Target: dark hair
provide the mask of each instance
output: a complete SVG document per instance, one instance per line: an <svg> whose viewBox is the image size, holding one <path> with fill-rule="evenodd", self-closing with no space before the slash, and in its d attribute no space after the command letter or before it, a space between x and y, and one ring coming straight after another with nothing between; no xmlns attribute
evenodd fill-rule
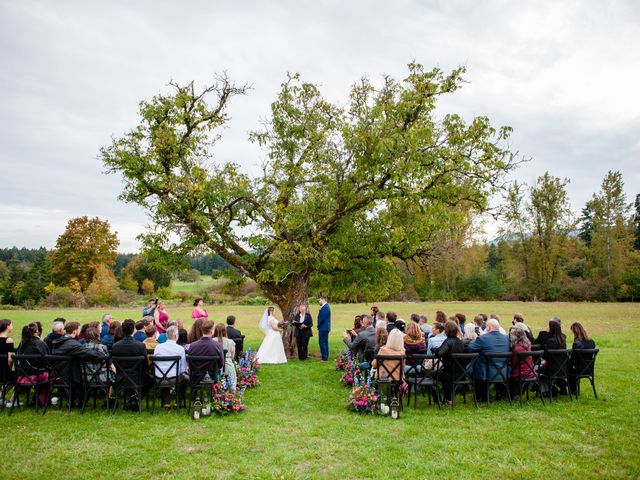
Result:
<svg viewBox="0 0 640 480"><path fill-rule="evenodd" d="M40 338L42 336L43 328L42 324L40 321L36 321L32 323L35 323L37 330L37 334Z"/></svg>
<svg viewBox="0 0 640 480"><path fill-rule="evenodd" d="M379 309L377 306L372 306L371 309L372 312L374 312L374 315L378 313Z"/></svg>
<svg viewBox="0 0 640 480"><path fill-rule="evenodd" d="M444 324L439 322L435 322L433 325L433 329L434 328L440 332L443 332L444 330Z"/></svg>
<svg viewBox="0 0 640 480"><path fill-rule="evenodd" d="M205 319L199 318L194 321L188 334L188 342L190 343L194 342L198 340L202 337L202 325Z"/></svg>
<svg viewBox="0 0 640 480"><path fill-rule="evenodd" d="M406 325L404 321L404 320L399 319L394 322L395 328L399 330L404 333Z"/></svg>
<svg viewBox="0 0 640 480"><path fill-rule="evenodd" d="M388 333L386 329L380 328L376 330L376 345L377 347L381 347L385 345L388 337Z"/></svg>
<svg viewBox="0 0 640 480"><path fill-rule="evenodd" d="M135 330L138 331L144 330L146 324L144 320L141 320L135 323Z"/></svg>
<svg viewBox="0 0 640 480"><path fill-rule="evenodd" d="M73 321L66 324L65 325L65 333L69 335L71 334L80 328L80 326L79 322L78 322Z"/></svg>
<svg viewBox="0 0 640 480"><path fill-rule="evenodd" d="M482 317L484 322L485 322L489 319L488 318L487 314L483 313L478 314Z"/></svg>
<svg viewBox="0 0 640 480"><path fill-rule="evenodd" d="M387 322L391 323L395 323L395 322L397 319L397 314L394 312L387 312L386 316L387 320Z"/></svg>
<svg viewBox="0 0 640 480"><path fill-rule="evenodd" d="M194 307L197 307L198 303L203 299L199 297L196 297L193 304Z"/></svg>
<svg viewBox="0 0 640 480"><path fill-rule="evenodd" d="M456 337L458 336L459 328L457 324L454 321L450 320L444 324L444 333L445 331L447 337Z"/></svg>
<svg viewBox="0 0 640 480"><path fill-rule="evenodd" d="M459 323L466 323L466 315L462 313L456 313L455 316L458 319Z"/></svg>
<svg viewBox="0 0 640 480"><path fill-rule="evenodd" d="M53 319L53 322L63 322L61 323L66 324L66 319L61 317L60 317Z"/></svg>
<svg viewBox="0 0 640 480"><path fill-rule="evenodd" d="M476 326L481 327L484 321L484 319L482 315L479 314L475 316L473 321Z"/></svg>
<svg viewBox="0 0 640 480"><path fill-rule="evenodd" d="M98 328L91 326L89 326L86 330L84 334L84 337L87 342L98 343L100 343L100 332Z"/></svg>
<svg viewBox="0 0 640 480"><path fill-rule="evenodd" d="M9 319L0 319L0 333L1 333L8 329L9 325L13 324L11 323L13 322Z"/></svg>
<svg viewBox="0 0 640 480"><path fill-rule="evenodd" d="M361 315L357 315L354 319L354 329L357 329L362 328L362 317Z"/></svg>
<svg viewBox="0 0 640 480"><path fill-rule="evenodd" d="M112 321L108 328L108 334L116 336L115 335L117 331L117 330L122 328L122 326L121 322L117 321L113 320L115 321Z"/></svg>
<svg viewBox="0 0 640 480"><path fill-rule="evenodd" d="M236 318L236 317L232 315L228 315L230 316L227 316L226 321L227 325L229 325L230 326L235 324Z"/></svg>
<svg viewBox="0 0 640 480"><path fill-rule="evenodd" d="M214 323L207 319L202 322L202 333L203 335L207 335L211 333L214 327Z"/></svg>
<svg viewBox="0 0 640 480"><path fill-rule="evenodd" d="M520 314L514 314L513 316L513 320L517 322L521 322L524 323L524 319L522 315Z"/></svg>
<svg viewBox="0 0 640 480"><path fill-rule="evenodd" d="M22 331L22 335L21 350L23 351L32 343L33 339L37 332L37 326L34 321L23 327Z"/></svg>
<svg viewBox="0 0 640 480"><path fill-rule="evenodd" d="M566 348L566 341L565 337L562 333L561 326L557 321L551 320L549 323L549 338L555 340L557 344L560 348Z"/></svg>
<svg viewBox="0 0 640 480"><path fill-rule="evenodd" d="M570 329L572 332L576 340L583 341L590 341L591 339L582 325L578 322L574 322L570 327Z"/></svg>
<svg viewBox="0 0 640 480"><path fill-rule="evenodd" d="M410 315L410 320L416 323L419 323L419 315L414 313Z"/></svg>
<svg viewBox="0 0 640 480"><path fill-rule="evenodd" d="M135 330L135 322L131 319L127 319L122 322L122 334L127 337L133 335L133 334Z"/></svg>
<svg viewBox="0 0 640 480"><path fill-rule="evenodd" d="M435 322L445 324L447 321L448 320L446 315L443 311L439 310L437 312L436 310L436 315Z"/></svg>

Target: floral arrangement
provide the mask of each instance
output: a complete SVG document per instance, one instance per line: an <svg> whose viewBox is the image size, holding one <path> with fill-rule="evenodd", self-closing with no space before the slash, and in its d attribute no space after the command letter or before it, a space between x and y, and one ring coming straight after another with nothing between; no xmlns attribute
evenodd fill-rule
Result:
<svg viewBox="0 0 640 480"><path fill-rule="evenodd" d="M369 379L365 384L361 384L356 378L356 382L350 396L348 403L348 409L360 413L373 415L379 412L379 407L378 402L380 397L376 389L371 384Z"/></svg>
<svg viewBox="0 0 640 480"><path fill-rule="evenodd" d="M284 320L280 320L277 325L279 326L277 327L284 329L288 324L288 322Z"/></svg>
<svg viewBox="0 0 640 480"><path fill-rule="evenodd" d="M344 366L340 380L345 386L352 386L359 382L363 382L364 375L356 358L354 358L348 351L345 358Z"/></svg>
<svg viewBox="0 0 640 480"><path fill-rule="evenodd" d="M242 393L244 390L239 391L234 388L233 389L224 377L218 382L212 385L212 411L218 413L216 414L224 415L241 411L245 409L245 406L242 402Z"/></svg>
<svg viewBox="0 0 640 480"><path fill-rule="evenodd" d="M257 386L260 383L257 377L257 373L260 368L260 364L256 357L254 352L249 349L245 357L240 359L237 369L237 380L238 388L248 388Z"/></svg>
<svg viewBox="0 0 640 480"><path fill-rule="evenodd" d="M346 369L346 365L352 361L351 359L351 355L349 350L346 350L341 353L336 359L336 370L339 371L343 371Z"/></svg>

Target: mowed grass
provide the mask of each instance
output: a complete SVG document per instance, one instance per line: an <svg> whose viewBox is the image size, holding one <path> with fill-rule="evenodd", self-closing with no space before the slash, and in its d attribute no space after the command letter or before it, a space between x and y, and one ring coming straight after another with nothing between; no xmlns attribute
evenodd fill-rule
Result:
<svg viewBox="0 0 640 480"><path fill-rule="evenodd" d="M316 336L310 342L312 358L308 362L291 361L285 365L264 365L259 375L262 384L244 395L248 410L234 417L213 417L197 423L175 413L135 414L119 411L113 418L101 411L69 414L55 410L37 418L32 411L17 411L11 418L0 412L0 436L4 439L9 460L0 469L0 478L454 478L640 478L640 422L638 415L640 404L640 304L496 303L450 303L440 304L380 303L382 311L394 310L407 320L411 313L426 313L431 321L437 308L451 314L461 310L469 317L478 312L497 313L508 329L511 313L523 313L536 334L554 314L560 317L565 328L573 321L581 321L600 347L596 375L598 401L585 383L580 401L559 400L544 408L534 397L522 408L501 402L475 409L471 402L440 411L422 398L417 409L406 407L399 421L377 417L363 417L345 410L349 389L339 385L333 363L320 363ZM218 306L208 308L212 320L219 322L234 313L250 347L257 348L263 336L256 326L264 307ZM81 321L99 320L104 310L44 310L36 311L0 311L0 316L14 319L14 338L24 323L39 319L48 327L55 316ZM343 349L340 332L351 324L354 314L368 312L370 305L332 305L331 357ZM189 318L191 306L169 307L170 318ZM140 318L140 310L111 310L116 319Z"/></svg>

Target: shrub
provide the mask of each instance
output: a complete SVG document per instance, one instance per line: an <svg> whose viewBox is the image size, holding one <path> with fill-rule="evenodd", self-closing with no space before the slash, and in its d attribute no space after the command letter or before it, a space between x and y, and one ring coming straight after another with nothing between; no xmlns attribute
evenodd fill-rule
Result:
<svg viewBox="0 0 640 480"><path fill-rule="evenodd" d="M246 296L241 299L239 303L242 305L267 305L270 303L268 299L264 297L260 296Z"/></svg>
<svg viewBox="0 0 640 480"><path fill-rule="evenodd" d="M147 296L152 294L155 290L155 285L153 281L147 278L145 278L141 283L140 289L143 294Z"/></svg>
<svg viewBox="0 0 640 480"><path fill-rule="evenodd" d="M502 292L502 287L496 276L493 272L474 272L469 275L460 279L456 286L457 298L461 300L492 300L498 298Z"/></svg>
<svg viewBox="0 0 640 480"><path fill-rule="evenodd" d="M55 287L45 299L45 306L52 307L73 307L71 306L80 307L85 306L86 303L84 297L81 293L76 293L72 291L70 287Z"/></svg>
<svg viewBox="0 0 640 480"><path fill-rule="evenodd" d="M186 270L183 270L179 272L178 271L177 277L180 281L187 282L197 282L200 278L200 273L201 272L196 269L190 269Z"/></svg>
<svg viewBox="0 0 640 480"><path fill-rule="evenodd" d="M181 291L177 291L179 292L175 292L174 297L178 299L181 303L183 303L188 300L187 299L191 297L191 295L189 292Z"/></svg>
<svg viewBox="0 0 640 480"><path fill-rule="evenodd" d="M161 288L160 288L156 291L157 297L167 300L173 299L174 293L170 287L163 287Z"/></svg>
<svg viewBox="0 0 640 480"><path fill-rule="evenodd" d="M112 305L117 304L117 298L120 291L119 285L112 271L106 265L99 265L96 270L92 281L85 293L85 297L89 306L108 305Z"/></svg>

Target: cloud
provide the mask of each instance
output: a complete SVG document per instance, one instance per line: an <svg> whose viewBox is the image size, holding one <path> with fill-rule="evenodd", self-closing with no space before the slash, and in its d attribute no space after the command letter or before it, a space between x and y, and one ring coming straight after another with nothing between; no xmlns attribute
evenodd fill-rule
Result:
<svg viewBox="0 0 640 480"><path fill-rule="evenodd" d="M0 174L5 180L2 201L12 210L0 218L8 231L0 234L0 244L50 245L73 215L98 215L118 225L122 246L135 247L136 226L145 224L145 215L137 206L121 204L116 198L122 187L117 176L106 176L97 157L99 148L135 125L138 102L164 89L168 80L206 82L223 69L239 82L252 82L254 90L231 103L231 122L215 152L217 159L239 162L248 172L257 172L265 153L247 141L247 132L258 127L288 70L300 72L306 80L318 82L328 99L345 103L350 85L364 75L378 78L385 72L401 79L410 60L445 69L466 65L469 84L441 104L441 111L457 111L465 116L488 115L494 123L513 125L512 147L533 160L516 174L529 182L546 170L558 176L571 178L569 192L576 212L596 189L608 169L621 169L629 189L640 184L637 80L640 76L640 4L632 1L480 2L454 1L345 2L331 1L239 2L230 5L213 2L51 2L24 0L0 2L0 50L4 62L0 77Z"/></svg>

